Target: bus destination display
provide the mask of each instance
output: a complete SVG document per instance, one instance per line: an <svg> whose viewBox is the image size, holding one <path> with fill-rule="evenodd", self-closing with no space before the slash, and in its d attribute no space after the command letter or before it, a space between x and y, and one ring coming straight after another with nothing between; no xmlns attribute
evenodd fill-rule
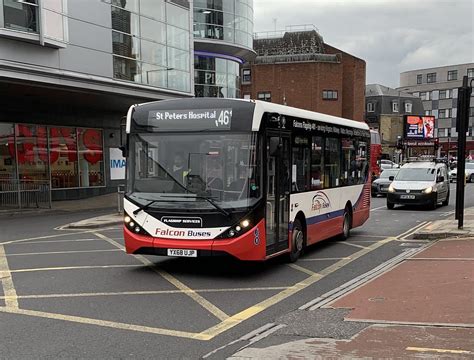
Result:
<svg viewBox="0 0 474 360"><path fill-rule="evenodd" d="M220 109L202 109L180 110L167 110L151 111L149 112L148 125L163 130L187 131L200 130L230 130L232 117L232 108L222 108Z"/></svg>

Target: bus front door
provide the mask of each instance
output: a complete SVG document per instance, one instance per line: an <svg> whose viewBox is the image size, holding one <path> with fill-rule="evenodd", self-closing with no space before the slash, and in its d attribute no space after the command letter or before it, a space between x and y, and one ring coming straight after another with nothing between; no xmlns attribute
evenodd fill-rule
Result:
<svg viewBox="0 0 474 360"><path fill-rule="evenodd" d="M290 183L290 139L289 134L277 134L267 134L266 173L266 248L267 256L289 248L288 235L289 209Z"/></svg>

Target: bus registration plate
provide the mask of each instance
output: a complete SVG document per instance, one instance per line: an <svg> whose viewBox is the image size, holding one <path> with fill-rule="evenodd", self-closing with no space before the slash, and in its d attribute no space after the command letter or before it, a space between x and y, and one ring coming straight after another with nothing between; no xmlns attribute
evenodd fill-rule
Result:
<svg viewBox="0 0 474 360"><path fill-rule="evenodd" d="M197 257L197 250L181 249L168 249L167 251L167 255L169 256L182 257Z"/></svg>

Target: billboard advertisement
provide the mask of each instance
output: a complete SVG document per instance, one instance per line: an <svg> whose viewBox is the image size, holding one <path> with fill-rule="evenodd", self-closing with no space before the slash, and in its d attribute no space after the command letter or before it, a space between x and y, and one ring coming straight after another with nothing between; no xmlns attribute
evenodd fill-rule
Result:
<svg viewBox="0 0 474 360"><path fill-rule="evenodd" d="M433 139L434 135L435 117L433 116L406 116L405 123L405 139Z"/></svg>

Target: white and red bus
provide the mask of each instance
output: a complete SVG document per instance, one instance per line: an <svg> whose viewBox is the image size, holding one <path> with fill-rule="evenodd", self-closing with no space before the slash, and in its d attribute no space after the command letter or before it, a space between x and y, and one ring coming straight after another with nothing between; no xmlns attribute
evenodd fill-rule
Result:
<svg viewBox="0 0 474 360"><path fill-rule="evenodd" d="M296 260L306 246L337 235L347 239L351 229L361 225L369 218L370 204L370 178L369 173L370 133L367 124L341 118L260 101L229 99L198 98L161 101L132 106L127 115L127 189L124 201L125 220L124 233L127 253L190 257L231 255L241 260L263 260L286 253L292 261Z"/></svg>

